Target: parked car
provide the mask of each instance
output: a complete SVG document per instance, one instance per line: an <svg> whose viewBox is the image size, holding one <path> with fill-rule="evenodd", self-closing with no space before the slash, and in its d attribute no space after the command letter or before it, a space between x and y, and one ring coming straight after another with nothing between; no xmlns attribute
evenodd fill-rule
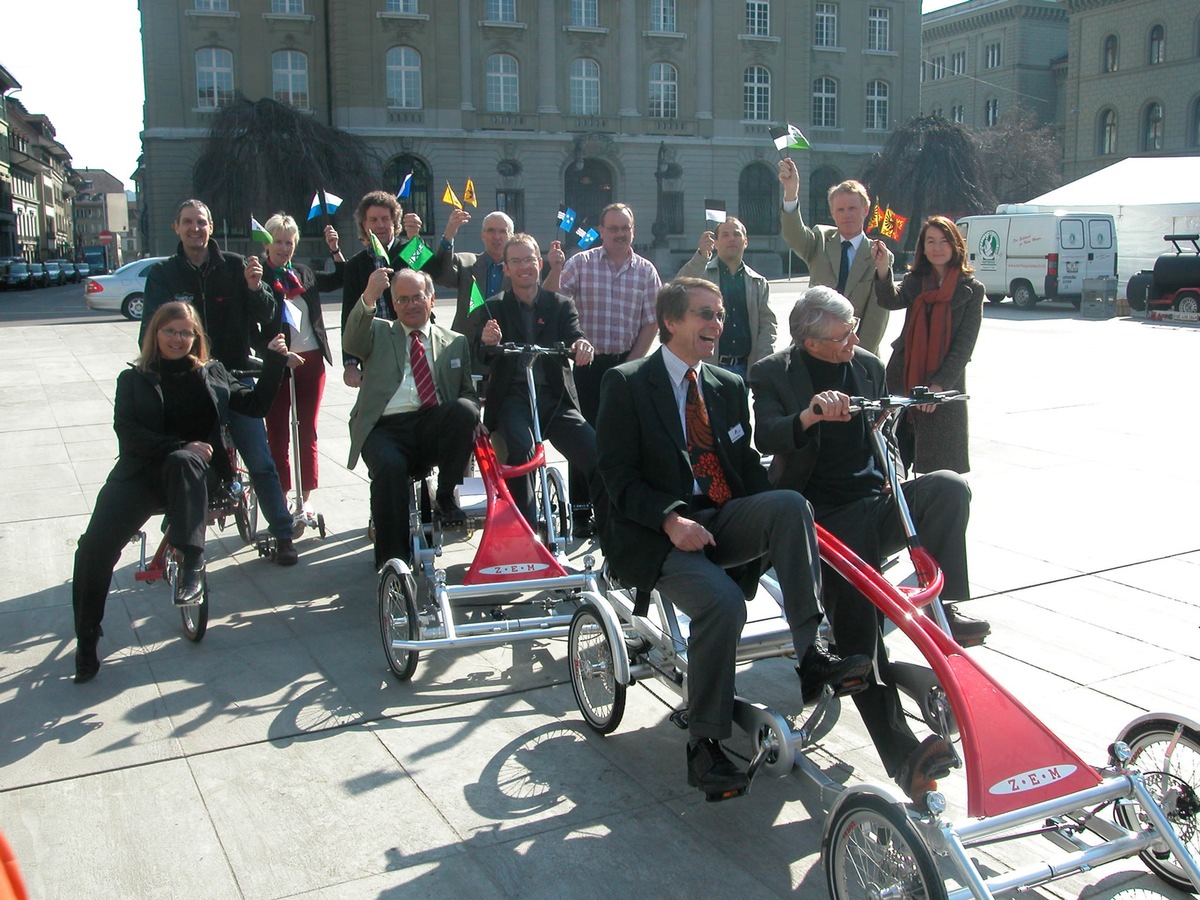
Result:
<svg viewBox="0 0 1200 900"><path fill-rule="evenodd" d="M90 267L87 262L79 261L72 264L76 275L75 280L76 283L82 282L90 273Z"/></svg>
<svg viewBox="0 0 1200 900"><path fill-rule="evenodd" d="M99 310L119 310L127 319L140 320L142 313L146 277L150 267L169 257L153 257L135 261L122 266L110 275L90 276L85 280L85 301L88 308Z"/></svg>
<svg viewBox="0 0 1200 900"><path fill-rule="evenodd" d="M51 285L50 274L44 263L38 262L29 263L31 275L31 282L33 287L40 288L45 288Z"/></svg>
<svg viewBox="0 0 1200 900"><path fill-rule="evenodd" d="M59 262L55 260L50 260L43 263L42 264L46 272L46 282L45 286L59 286L65 284L65 275Z"/></svg>
<svg viewBox="0 0 1200 900"><path fill-rule="evenodd" d="M33 287L31 269L28 263L22 260L18 260L9 263L5 275L5 289L10 290L25 290Z"/></svg>
<svg viewBox="0 0 1200 900"><path fill-rule="evenodd" d="M48 261L57 265L61 271L62 275L62 279L60 283L77 283L80 279L76 271L74 263L68 259L60 258Z"/></svg>

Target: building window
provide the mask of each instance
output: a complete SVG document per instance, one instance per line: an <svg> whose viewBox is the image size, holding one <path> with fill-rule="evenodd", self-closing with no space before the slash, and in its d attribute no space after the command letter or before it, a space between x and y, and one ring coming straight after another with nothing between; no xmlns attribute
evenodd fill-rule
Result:
<svg viewBox="0 0 1200 900"><path fill-rule="evenodd" d="M1189 134L1188 141L1190 147L1196 148L1200 146L1200 98L1198 98L1191 103Z"/></svg>
<svg viewBox="0 0 1200 900"><path fill-rule="evenodd" d="M868 14L867 49L873 51L890 51L890 9L883 7L869 7Z"/></svg>
<svg viewBox="0 0 1200 900"><path fill-rule="evenodd" d="M1163 26L1157 25L1151 29L1149 37L1148 60L1148 65L1154 65L1161 64L1165 59L1165 36Z"/></svg>
<svg viewBox="0 0 1200 900"><path fill-rule="evenodd" d="M1001 47L1001 43L997 42L986 45L985 49L986 57L985 67L989 69L999 68L1002 62Z"/></svg>
<svg viewBox="0 0 1200 900"><path fill-rule="evenodd" d="M999 121L1000 110L999 109L999 101L996 97L985 100L985 125L989 127L997 125Z"/></svg>
<svg viewBox="0 0 1200 900"><path fill-rule="evenodd" d="M414 14L418 14L418 0L387 0L385 11L389 13Z"/></svg>
<svg viewBox="0 0 1200 900"><path fill-rule="evenodd" d="M837 85L834 79L827 77L821 77L814 80L813 87L812 120L814 127L829 128L837 128Z"/></svg>
<svg viewBox="0 0 1200 900"><path fill-rule="evenodd" d="M886 82L879 80L868 81L866 87L866 105L865 128L871 130L886 130L889 122L888 97L889 90Z"/></svg>
<svg viewBox="0 0 1200 900"><path fill-rule="evenodd" d="M228 0L195 0L195 4L194 8L199 11L229 11L229 4Z"/></svg>
<svg viewBox="0 0 1200 900"><path fill-rule="evenodd" d="M655 63L650 67L649 86L649 116L653 118L673 119L678 117L678 91L677 72L673 65L665 63Z"/></svg>
<svg viewBox="0 0 1200 900"><path fill-rule="evenodd" d="M752 162L740 172L738 187L738 205L737 216L742 222L748 234L778 234L780 227L779 204L779 181L775 169L762 162Z"/></svg>
<svg viewBox="0 0 1200 900"><path fill-rule="evenodd" d="M487 0L486 5L485 17L487 21L496 22L516 22L516 0Z"/></svg>
<svg viewBox="0 0 1200 900"><path fill-rule="evenodd" d="M763 66L749 66L744 73L744 119L755 121L766 121L771 119L771 95L770 72Z"/></svg>
<svg viewBox="0 0 1200 900"><path fill-rule="evenodd" d="M1111 109L1105 109L1100 116L1098 134L1097 151L1099 155L1112 155L1116 153L1117 119L1115 111Z"/></svg>
<svg viewBox="0 0 1200 900"><path fill-rule="evenodd" d="M572 0L570 25L577 27L599 27L598 10L598 0Z"/></svg>
<svg viewBox="0 0 1200 900"><path fill-rule="evenodd" d="M569 110L572 115L595 116L600 114L600 71L598 63L590 59L578 58L571 61L569 80Z"/></svg>
<svg viewBox="0 0 1200 900"><path fill-rule="evenodd" d="M409 154L402 154L390 160L384 168L383 184L390 186L390 190L397 190L408 175L412 175L409 196L401 201L405 212L414 212L422 219L422 234L434 234L436 209L433 201L442 196L442 192L433 190L431 170L427 162L422 158Z"/></svg>
<svg viewBox="0 0 1200 900"><path fill-rule="evenodd" d="M818 47L837 47L837 5L833 3L817 2L814 7L815 20L814 27L814 45Z"/></svg>
<svg viewBox="0 0 1200 900"><path fill-rule="evenodd" d="M215 109L231 103L234 95L233 72L233 53L220 48L205 47L195 52L197 80L197 105L203 109Z"/></svg>
<svg viewBox="0 0 1200 900"><path fill-rule="evenodd" d="M677 31L676 22L676 7L675 0L651 0L650 11L650 31L673 32Z"/></svg>
<svg viewBox="0 0 1200 900"><path fill-rule="evenodd" d="M273 96L276 101L290 105L298 109L309 109L308 71L306 54L289 50L272 53L272 74Z"/></svg>
<svg viewBox="0 0 1200 900"><path fill-rule="evenodd" d="M946 73L946 60L945 56L939 56L930 59L930 71L929 76L930 80L939 80L944 78Z"/></svg>
<svg viewBox="0 0 1200 900"><path fill-rule="evenodd" d="M388 108L413 109L423 109L421 59L419 52L410 47L395 47L388 50L385 57L387 101Z"/></svg>
<svg viewBox="0 0 1200 900"><path fill-rule="evenodd" d="M1146 107L1144 118L1144 131L1143 150L1150 151L1160 151L1163 147L1163 112L1161 104L1154 102Z"/></svg>
<svg viewBox="0 0 1200 900"><path fill-rule="evenodd" d="M964 124L965 120L965 109L962 104L952 105L951 109L950 120L958 124Z"/></svg>
<svg viewBox="0 0 1200 900"><path fill-rule="evenodd" d="M281 14L300 15L304 14L304 0L271 0L271 12L275 14Z"/></svg>
<svg viewBox="0 0 1200 900"><path fill-rule="evenodd" d="M1106 37L1103 45L1102 60L1102 72L1107 73L1112 73L1118 71L1118 39L1116 35L1110 35Z"/></svg>
<svg viewBox="0 0 1200 900"><path fill-rule="evenodd" d="M953 75L962 75L966 74L966 62L967 56L966 51L955 51L951 56L951 71Z"/></svg>
<svg viewBox="0 0 1200 900"><path fill-rule="evenodd" d="M524 190L520 189L496 190L496 203L493 209L505 213L514 221L514 233L524 232Z"/></svg>
<svg viewBox="0 0 1200 900"><path fill-rule="evenodd" d="M769 36L770 32L769 9L769 0L747 0L745 20L746 34L754 36Z"/></svg>
<svg viewBox="0 0 1200 900"><path fill-rule="evenodd" d="M488 112L505 113L514 113L519 111L519 82L518 65L515 58L506 54L495 54L488 57L486 64L486 108Z"/></svg>

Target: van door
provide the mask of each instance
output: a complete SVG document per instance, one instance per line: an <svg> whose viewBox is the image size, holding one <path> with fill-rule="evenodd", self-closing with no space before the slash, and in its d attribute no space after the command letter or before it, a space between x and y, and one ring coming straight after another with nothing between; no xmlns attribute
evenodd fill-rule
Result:
<svg viewBox="0 0 1200 900"><path fill-rule="evenodd" d="M1058 220L1058 275L1056 297L1080 296L1082 292L1082 283L1087 274L1089 250L1087 229L1083 218L1069 218L1065 217Z"/></svg>
<svg viewBox="0 0 1200 900"><path fill-rule="evenodd" d="M1117 273L1117 250L1114 223L1110 217L1099 217L1087 220L1089 255L1086 278L1114 277Z"/></svg>
<svg viewBox="0 0 1200 900"><path fill-rule="evenodd" d="M969 262L975 269L975 277L983 283L987 294L1002 297L1008 293L1007 250L1009 223L1008 217L977 217L970 220L963 234Z"/></svg>

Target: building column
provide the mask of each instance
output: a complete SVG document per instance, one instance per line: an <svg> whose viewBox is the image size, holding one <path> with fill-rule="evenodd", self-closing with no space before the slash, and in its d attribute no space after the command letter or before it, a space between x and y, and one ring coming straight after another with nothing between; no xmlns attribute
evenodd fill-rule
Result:
<svg viewBox="0 0 1200 900"><path fill-rule="evenodd" d="M620 78L619 107L618 115L624 117L639 117L638 86L640 79L639 74L638 51L640 44L638 32L637 9L635 0L620 0L619 18L618 22Z"/></svg>
<svg viewBox="0 0 1200 900"><path fill-rule="evenodd" d="M699 0L697 20L697 80L696 119L713 119L713 74L714 58L713 0Z"/></svg>
<svg viewBox="0 0 1200 900"><path fill-rule="evenodd" d="M557 87L560 75L557 57L555 6L554 0L538 0L538 106L537 110L539 114L557 114L561 111L557 105Z"/></svg>
<svg viewBox="0 0 1200 900"><path fill-rule="evenodd" d="M470 0L459 0L460 81L460 110L473 112L476 108L473 102L473 70L472 61L474 51L472 37L473 35Z"/></svg>

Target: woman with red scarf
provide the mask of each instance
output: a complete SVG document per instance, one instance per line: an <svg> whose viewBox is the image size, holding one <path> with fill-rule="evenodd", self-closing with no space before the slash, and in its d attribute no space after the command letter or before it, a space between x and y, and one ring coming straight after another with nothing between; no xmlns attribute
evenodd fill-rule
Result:
<svg viewBox="0 0 1200 900"><path fill-rule="evenodd" d="M315 274L309 267L293 261L300 229L291 216L278 212L262 226L272 236L263 265L263 282L271 287L280 311L278 329L284 333L289 348L288 363L295 385L300 444L298 449L303 505L308 512L310 494L318 483L318 466L316 425L326 377L325 362L333 362L322 314L320 292L341 289L345 259L340 250L339 235L332 225L325 226L324 237L335 262L335 272ZM281 388L266 419L268 441L285 497L291 494L293 483L289 462L291 397L289 390Z"/></svg>
<svg viewBox="0 0 1200 900"><path fill-rule="evenodd" d="M897 289L890 277L876 277L876 298L884 309L907 309L903 333L893 344L893 353L885 369L889 391L908 396L915 386L927 386L931 391L966 390L965 369L975 346L981 323L985 286L972 276L973 269L966 262L965 241L953 221L943 216L932 216L923 223L912 264ZM909 419L915 443L913 469L926 474L944 468L963 474L969 471L967 403L955 403L913 410Z"/></svg>

